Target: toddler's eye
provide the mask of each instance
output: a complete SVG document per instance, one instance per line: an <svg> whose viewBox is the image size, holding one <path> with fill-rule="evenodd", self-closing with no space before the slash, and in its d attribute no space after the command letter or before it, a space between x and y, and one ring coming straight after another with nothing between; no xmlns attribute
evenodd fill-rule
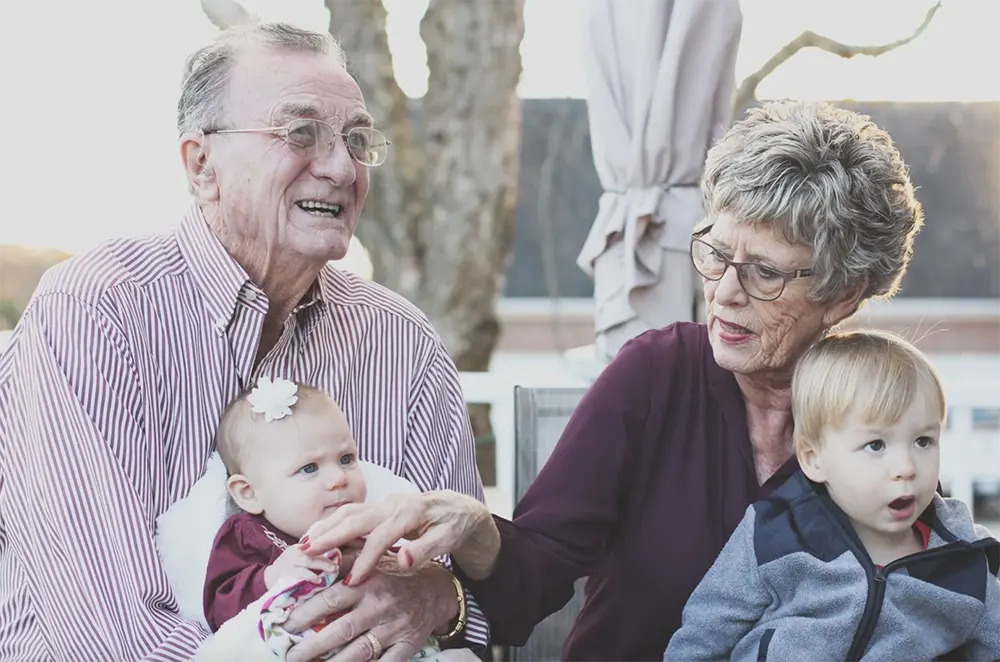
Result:
<svg viewBox="0 0 1000 662"><path fill-rule="evenodd" d="M879 452L885 449L885 441L878 439L866 443L865 449L875 452Z"/></svg>
<svg viewBox="0 0 1000 662"><path fill-rule="evenodd" d="M356 459L353 453L347 453L342 455L340 459L340 464L343 466L348 466L354 463Z"/></svg>
<svg viewBox="0 0 1000 662"><path fill-rule="evenodd" d="M316 463L308 463L299 469L298 473L307 474L312 474L319 470Z"/></svg>

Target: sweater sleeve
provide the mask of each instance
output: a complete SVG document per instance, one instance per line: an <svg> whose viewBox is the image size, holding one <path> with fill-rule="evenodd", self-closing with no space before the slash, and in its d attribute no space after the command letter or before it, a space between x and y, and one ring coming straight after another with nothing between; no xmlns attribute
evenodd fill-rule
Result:
<svg viewBox="0 0 1000 662"><path fill-rule="evenodd" d="M478 582L462 577L490 621L494 644L522 646L538 622L565 605L573 595L575 579L588 575L603 556L615 529L635 465L635 448L641 441L649 413L651 363L659 370L670 370L670 357L661 357L649 337L639 337L626 345L595 381L576 408L555 448L515 510L513 521L495 518L501 537L501 549L492 576Z"/></svg>
<svg viewBox="0 0 1000 662"><path fill-rule="evenodd" d="M760 576L754 546L755 509L750 505L743 519L730 538L717 559L690 597L683 610L681 627L672 637L664 654L664 662L675 660L689 662L729 659L735 647L757 624L771 602L771 595Z"/></svg>
<svg viewBox="0 0 1000 662"><path fill-rule="evenodd" d="M206 620L214 633L227 621L238 614L248 605L260 598L267 591L264 579L264 571L269 564L274 546L264 535L255 535L256 523L243 515L235 515L227 520L216 536L208 564L203 599Z"/></svg>

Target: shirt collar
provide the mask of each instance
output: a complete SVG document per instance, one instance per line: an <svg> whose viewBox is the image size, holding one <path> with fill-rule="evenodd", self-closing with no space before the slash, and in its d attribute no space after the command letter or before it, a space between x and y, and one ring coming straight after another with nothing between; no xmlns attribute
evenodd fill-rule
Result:
<svg viewBox="0 0 1000 662"><path fill-rule="evenodd" d="M211 322L218 332L225 331L233 317L240 294L253 292L254 298L262 301L265 295L252 281L240 264L231 256L209 227L206 219L197 204L191 204L178 231L178 244L183 257L191 270L196 286L202 295ZM324 313L331 298L330 286L322 275L312 285L301 302L294 310L294 316L307 309L312 316Z"/></svg>
<svg viewBox="0 0 1000 662"><path fill-rule="evenodd" d="M178 242L181 253L192 272L195 284L201 293L212 324L220 331L224 331L232 317L239 294L250 282L249 277L241 266L228 252L211 230L201 210L196 204L191 204L178 231Z"/></svg>

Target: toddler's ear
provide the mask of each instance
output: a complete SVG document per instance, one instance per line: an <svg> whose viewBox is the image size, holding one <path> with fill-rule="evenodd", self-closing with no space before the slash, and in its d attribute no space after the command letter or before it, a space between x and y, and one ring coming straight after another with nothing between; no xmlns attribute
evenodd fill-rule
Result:
<svg viewBox="0 0 1000 662"><path fill-rule="evenodd" d="M263 508L259 502L254 488L247 478L241 474L232 474L227 481L227 490L237 505L244 511L253 515L258 515L263 512Z"/></svg>
<svg viewBox="0 0 1000 662"><path fill-rule="evenodd" d="M820 459L820 454L814 445L810 444L796 444L796 455L801 469L808 479L816 483L825 483L825 476Z"/></svg>

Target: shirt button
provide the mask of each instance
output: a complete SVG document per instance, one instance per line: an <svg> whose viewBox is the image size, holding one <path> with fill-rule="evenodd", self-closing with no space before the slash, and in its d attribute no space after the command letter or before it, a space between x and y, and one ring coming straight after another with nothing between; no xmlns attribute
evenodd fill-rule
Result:
<svg viewBox="0 0 1000 662"><path fill-rule="evenodd" d="M258 297L257 293L253 290L247 290L245 294L245 300L249 302L255 302Z"/></svg>
<svg viewBox="0 0 1000 662"><path fill-rule="evenodd" d="M220 317L215 320L215 327L219 332L223 332L226 328L227 324L227 319Z"/></svg>

